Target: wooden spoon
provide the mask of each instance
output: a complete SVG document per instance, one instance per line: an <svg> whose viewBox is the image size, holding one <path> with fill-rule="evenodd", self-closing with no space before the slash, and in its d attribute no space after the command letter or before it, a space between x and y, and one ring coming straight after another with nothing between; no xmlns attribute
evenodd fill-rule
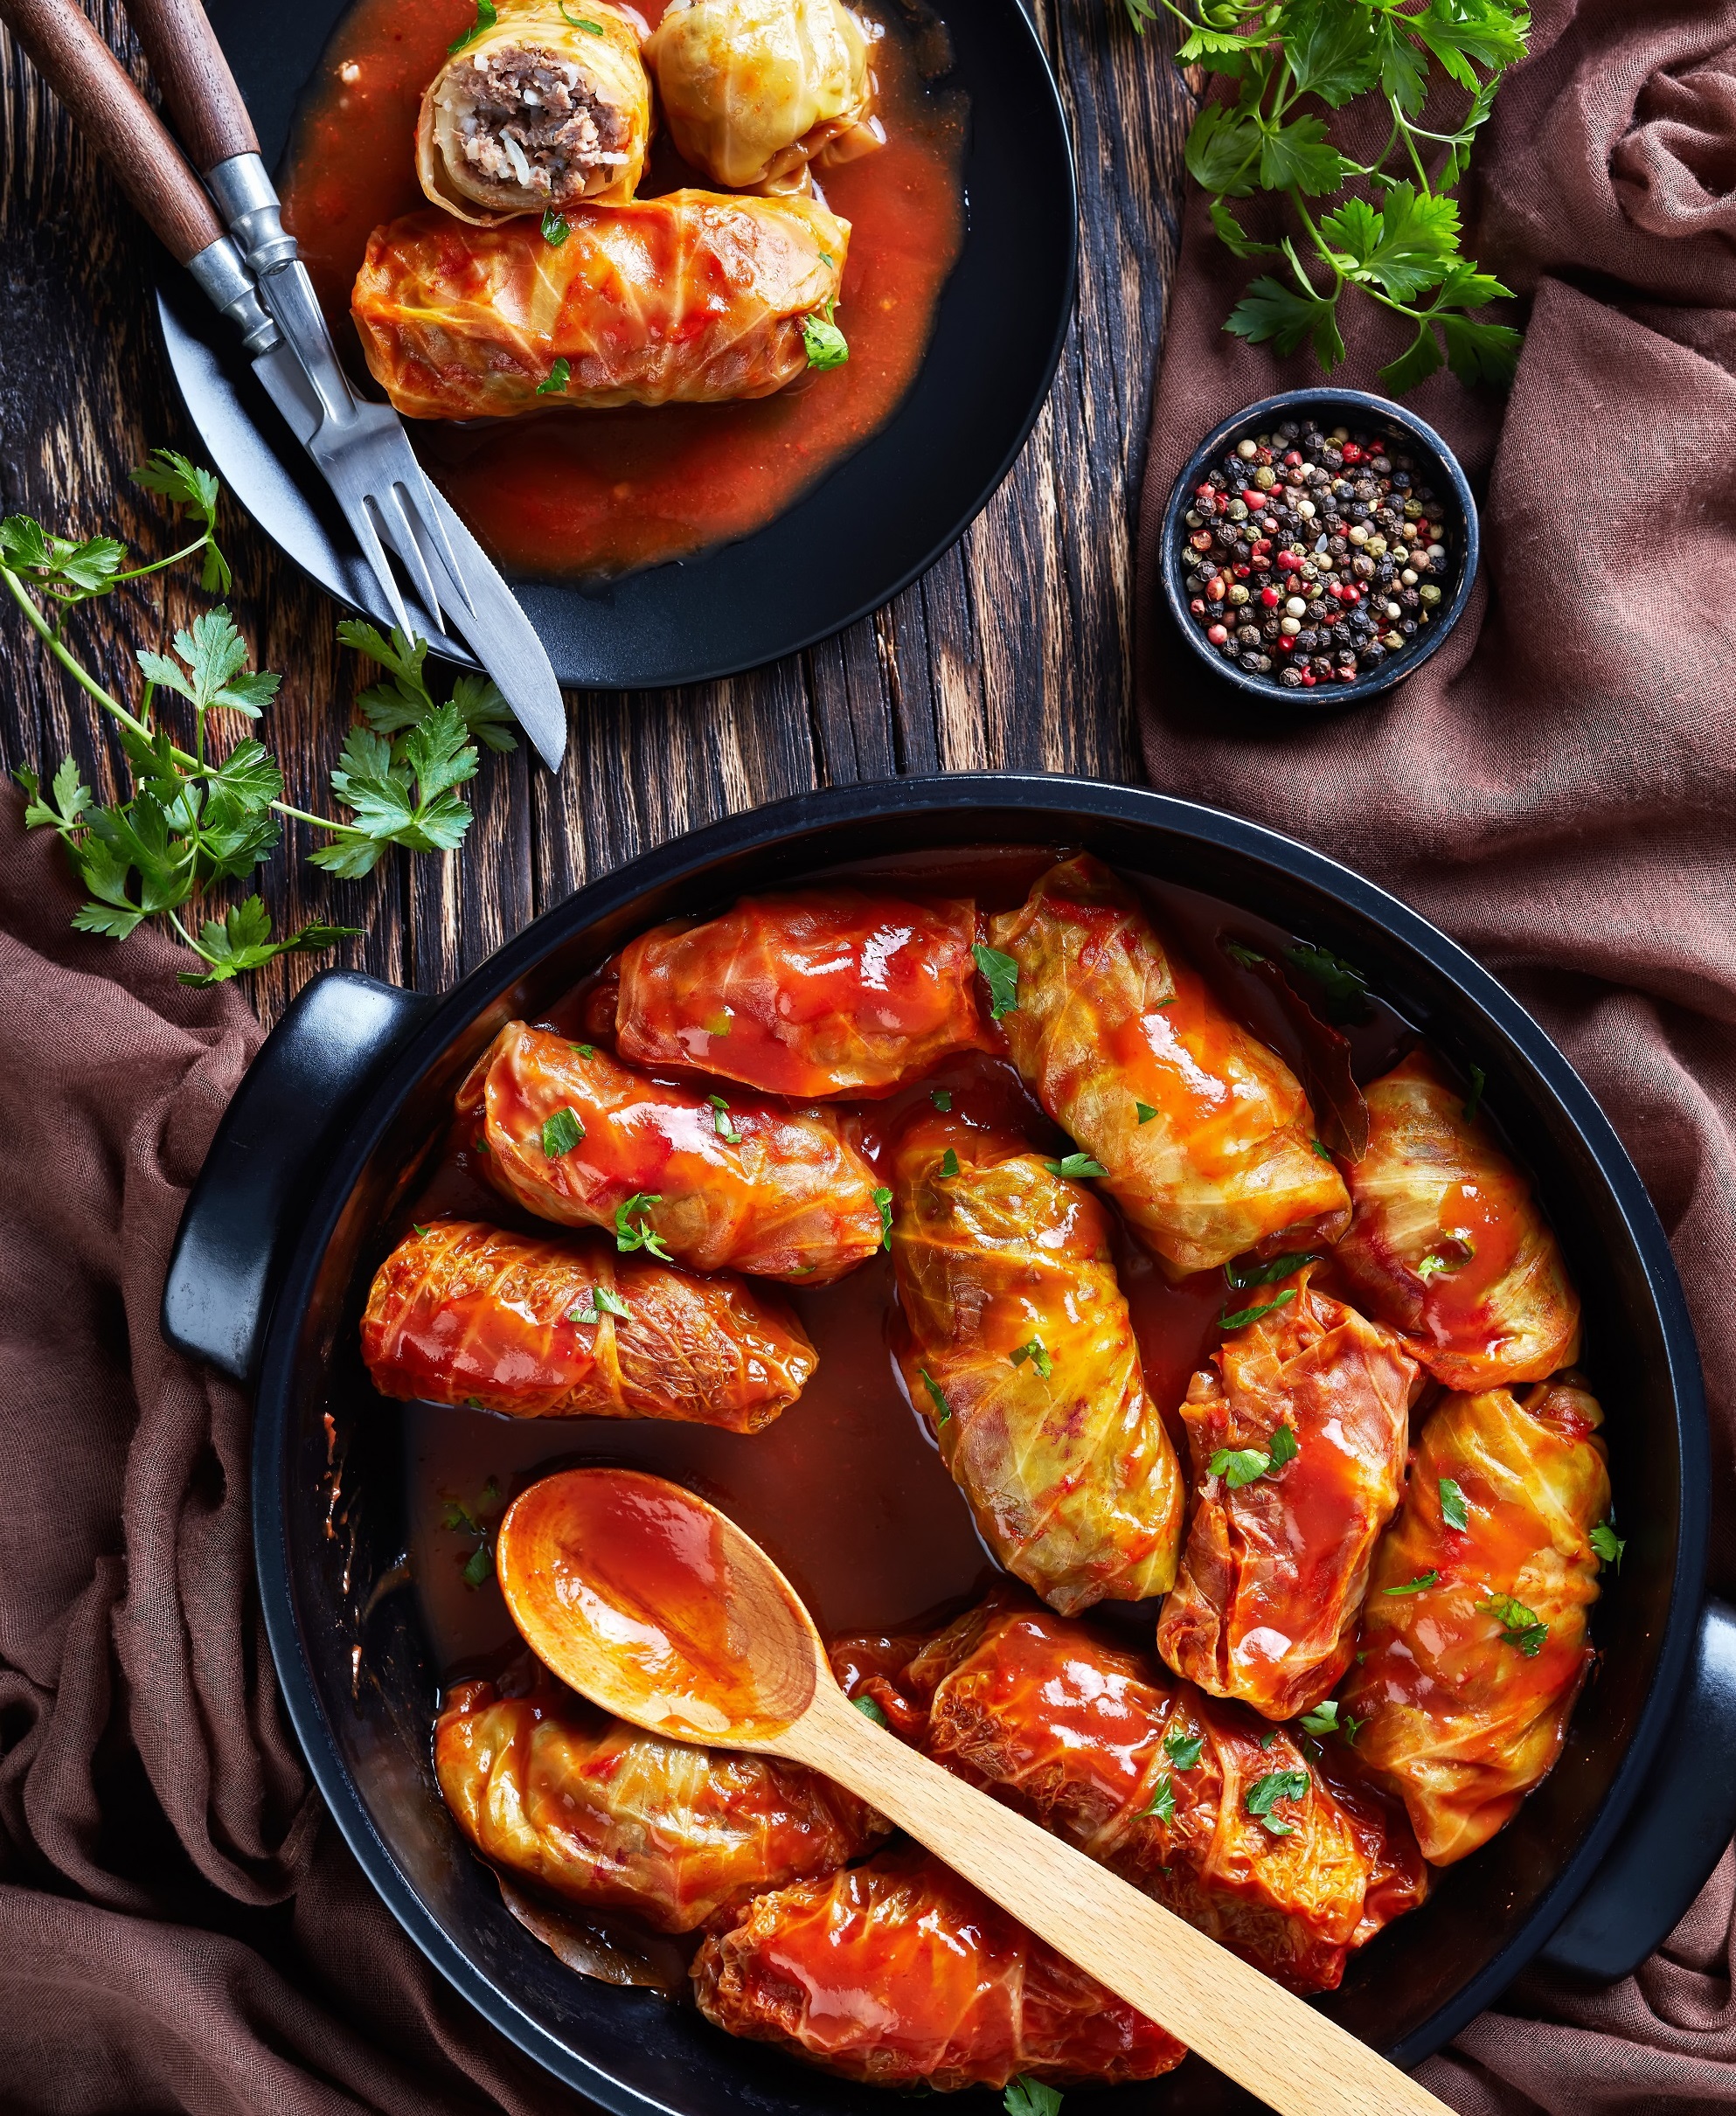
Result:
<svg viewBox="0 0 1736 2116"><path fill-rule="evenodd" d="M608 1711L665 1738L779 1756L816 1769L867 1800L1057 1950L1285 2116L1448 2116L1444 2106L1356 2037L1073 1848L941 1768L853 1709L836 1682L822 1641L795 1592L764 1552L726 1516L680 1487L642 1472L594 1467L554 1474L526 1489L505 1513L497 1537L497 1571L514 1622L533 1651L565 1682Z"/></svg>

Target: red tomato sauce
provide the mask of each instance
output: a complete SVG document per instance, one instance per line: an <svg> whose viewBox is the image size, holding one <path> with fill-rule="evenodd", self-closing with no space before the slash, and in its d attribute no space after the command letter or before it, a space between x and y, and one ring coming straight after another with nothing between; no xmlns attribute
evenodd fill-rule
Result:
<svg viewBox="0 0 1736 2116"><path fill-rule="evenodd" d="M826 203L852 225L838 318L851 349L844 366L808 375L771 398L720 405L548 411L496 423L408 422L429 471L495 558L514 572L571 577L605 575L682 557L761 528L886 422L911 385L932 335L935 307L962 241L963 95L922 79L917 44L892 18L872 53L885 147L819 177ZM474 0L356 0L332 38L301 110L281 184L286 225L297 238L327 315L359 375L363 366L349 312L350 291L374 227L426 205L413 172L413 136L419 101L453 41L474 19ZM661 139L654 149L642 196L705 184ZM663 0L641 7L655 26Z"/></svg>

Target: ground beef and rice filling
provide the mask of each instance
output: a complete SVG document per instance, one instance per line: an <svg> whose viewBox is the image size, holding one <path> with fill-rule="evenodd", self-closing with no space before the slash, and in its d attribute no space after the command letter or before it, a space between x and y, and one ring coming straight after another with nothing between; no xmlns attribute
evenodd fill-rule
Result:
<svg viewBox="0 0 1736 2116"><path fill-rule="evenodd" d="M573 63L537 47L513 45L477 53L460 74L465 108L459 125L463 158L482 177L498 184L513 184L557 205L580 198L594 171L624 165L630 121L619 108L598 97Z"/></svg>

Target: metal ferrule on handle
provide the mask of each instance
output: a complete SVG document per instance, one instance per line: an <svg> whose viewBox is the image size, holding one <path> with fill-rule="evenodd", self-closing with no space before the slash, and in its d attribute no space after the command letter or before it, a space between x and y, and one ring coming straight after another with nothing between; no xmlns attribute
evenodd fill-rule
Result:
<svg viewBox="0 0 1736 2116"><path fill-rule="evenodd" d="M186 267L216 308L233 323L250 357L256 358L282 343L282 336L274 320L262 306L253 281L233 240L226 235L190 258Z"/></svg>
<svg viewBox="0 0 1736 2116"><path fill-rule="evenodd" d="M205 180L223 219L240 246L251 270L260 280L298 260L297 242L281 225L280 200L260 154L245 152L221 161L206 172Z"/></svg>

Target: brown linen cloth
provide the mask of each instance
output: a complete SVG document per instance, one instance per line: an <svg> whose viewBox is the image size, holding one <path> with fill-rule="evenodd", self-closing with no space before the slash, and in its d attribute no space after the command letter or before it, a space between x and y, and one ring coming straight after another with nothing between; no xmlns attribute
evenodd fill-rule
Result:
<svg viewBox="0 0 1736 2116"><path fill-rule="evenodd" d="M185 2110L200 2116L570 2111L587 2106L528 2064L445 1986L386 1913L317 1802L281 1712L254 1590L248 1499L249 1410L236 1389L183 1363L162 1343L156 1308L186 1188L261 1032L233 987L198 992L176 982L189 959L147 929L117 947L69 930L76 903L48 832L24 836L18 794L0 795L0 1458L6 1468L0 1516L0 2109L76 2113Z"/></svg>
<svg viewBox="0 0 1736 2116"><path fill-rule="evenodd" d="M1691 0L1542 0L1528 60L1503 87L1476 151L1467 202L1468 248L1524 299L1528 335L1510 399L1437 376L1406 401L1446 434L1483 500L1483 572L1462 624L1433 661L1389 699L1338 717L1250 713L1175 638L1158 597L1157 537L1170 485L1203 434L1243 403L1322 378L1306 357L1285 360L1224 334L1220 325L1250 274L1214 240L1199 197L1190 197L1156 395L1140 524L1139 709L1144 757L1154 784L1264 821L1357 866L1420 908L1503 977L1558 1039L1616 1123L1670 1232L1705 1363L1714 1429L1714 1585L1736 1592L1736 6ZM1569 1996L1533 1975L1506 2002L1516 2016L1485 2015L1421 2076L1464 2112L1675 2110L1736 2106L1736 2010L1731 1988L1736 1871L1728 1857L1688 1918L1638 1976L1604 1995ZM1367 390L1404 341L1380 315L1346 299L1348 360L1332 379Z"/></svg>

